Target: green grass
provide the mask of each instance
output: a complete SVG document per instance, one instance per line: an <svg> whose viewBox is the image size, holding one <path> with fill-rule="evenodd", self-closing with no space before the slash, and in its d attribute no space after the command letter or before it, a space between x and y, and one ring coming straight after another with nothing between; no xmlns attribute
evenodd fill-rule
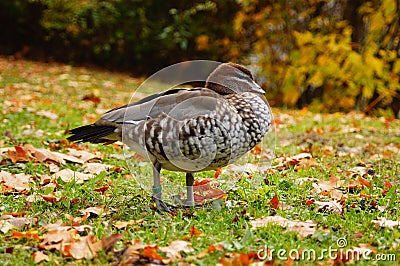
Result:
<svg viewBox="0 0 400 266"><path fill-rule="evenodd" d="M398 264L400 260L400 229L379 228L370 222L380 216L390 220L399 220L400 121L381 118L366 117L359 113L345 114L318 114L302 111L274 109L275 119L280 121L275 131L276 137L275 155L289 157L302 152L311 152L317 163L315 167L295 170L293 166L267 173L254 173L253 178L263 181L257 188L252 187L248 178L241 178L225 199L194 209L178 209L174 215L155 212L148 192L141 189L132 177L126 161L114 159L108 155L124 152L119 147L87 144L90 150L98 150L106 156L102 162L120 167L122 171L109 171L81 184L60 182L63 188L44 188L39 184L40 178L32 182L30 194L45 195L52 191L62 198L61 202L54 203L43 201L28 203L24 194L0 192L0 215L6 212L27 212L27 216L36 217L36 223L16 231L39 230L39 235L45 233L41 226L59 220L68 223L67 214L80 218L80 210L94 206L103 206L107 214L103 217L90 217L84 223L93 226L92 233L100 239L113 233L124 232L123 239L116 244L115 251L122 250L127 247L127 242L139 239L144 243L168 246L172 241L185 238L193 225L202 235L188 239L192 244L195 252L183 255L183 262L201 265L213 265L225 258L226 253L242 253L255 252L264 247L289 250L315 250L318 255L324 249L337 248L336 240L345 236L349 249L366 243L377 254L395 254ZM65 130L92 122L106 109L129 102L132 92L140 83L141 79L135 79L125 74L111 73L99 70L71 67L63 65L16 61L0 58L2 69L0 81L0 98L3 103L0 107L0 147L8 147L28 143L38 148L54 149L58 146L49 144L66 137ZM332 174L346 181L357 180L358 176L350 177L348 172L357 165L369 165L373 172L365 177L373 186L343 191L347 198L343 204L343 213L339 214L317 209L315 205L306 205L307 198L324 201L330 200L314 191L311 180L300 186L296 180L303 177L311 177L327 181ZM4 234L0 232L0 259L3 265L34 265L31 255L37 250L40 241L27 238L13 238L11 231ZM253 219L272 215L279 215L288 219L311 220L318 223L318 231L311 236L301 239L296 232L286 232L281 226L271 225L251 230L250 223ZM57 251L47 252L52 261L42 265L117 265L121 254L117 252L101 252L92 260L76 260L64 257ZM0 165L0 169L13 173L25 173L37 176L50 173L47 163L12 163L4 157ZM108 225L116 221L125 221L143 219L143 223L119 230ZM198 258L198 253L221 242L226 250L210 252L204 258ZM83 95L95 94L102 99L97 107L91 102L82 101ZM305 260L293 262L300 265L320 263L327 266L333 262L326 256L322 260L314 262ZM393 265L395 262L359 260L359 265ZM41 110L47 110L58 115L59 119L50 119L37 114ZM112 184L104 195L93 190L105 183ZM275 210L269 203L274 195L278 195L281 206ZM81 165L69 163L59 168L69 168L80 171ZM386 195L382 192L386 181L393 185ZM176 173L164 171L163 176L177 177ZM377 210L375 205L387 207L382 213ZM196 176L213 176L213 172L207 172ZM61 145L57 150L64 153L66 148ZM274 134L267 138L273 142ZM132 163L139 168L139 162ZM361 193L370 197L360 197ZM285 263L276 258L279 263Z"/></svg>

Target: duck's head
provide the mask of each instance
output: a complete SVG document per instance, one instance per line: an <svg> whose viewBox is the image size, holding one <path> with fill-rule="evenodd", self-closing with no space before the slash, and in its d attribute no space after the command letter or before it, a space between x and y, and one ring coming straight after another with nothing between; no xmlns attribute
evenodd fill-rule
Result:
<svg viewBox="0 0 400 266"><path fill-rule="evenodd" d="M226 94L237 93L251 92L264 95L265 91L255 82L251 73L249 70L241 65L233 63L224 63L220 65L208 76L205 87L224 95Z"/></svg>

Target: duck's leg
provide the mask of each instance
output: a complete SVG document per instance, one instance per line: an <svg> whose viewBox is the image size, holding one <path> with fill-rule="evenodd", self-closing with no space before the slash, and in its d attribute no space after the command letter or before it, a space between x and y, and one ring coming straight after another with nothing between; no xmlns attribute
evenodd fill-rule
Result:
<svg viewBox="0 0 400 266"><path fill-rule="evenodd" d="M163 200L162 199L162 188L160 179L161 165L161 164L156 161L156 162L153 163L153 180L152 195L153 199L156 203L156 207L160 212L164 211L169 212L170 210Z"/></svg>
<svg viewBox="0 0 400 266"><path fill-rule="evenodd" d="M194 181L194 177L192 173L186 173L186 181L187 195L187 199L185 205L190 207L195 205L194 196L193 187Z"/></svg>

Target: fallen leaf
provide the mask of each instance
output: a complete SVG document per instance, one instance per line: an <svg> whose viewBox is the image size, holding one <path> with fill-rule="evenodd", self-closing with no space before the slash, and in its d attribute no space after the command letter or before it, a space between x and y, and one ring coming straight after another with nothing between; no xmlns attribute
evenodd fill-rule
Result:
<svg viewBox="0 0 400 266"><path fill-rule="evenodd" d="M39 162L52 161L60 164L64 164L68 161L82 164L86 162L74 156L69 155L57 152L53 152L46 149L40 148L36 148L29 144L25 144L24 146L17 146L10 148L2 148L2 154L5 149L5 156L10 159L13 163L18 162L27 162L31 160L35 160Z"/></svg>
<svg viewBox="0 0 400 266"><path fill-rule="evenodd" d="M7 150L6 157L12 161L12 163L21 162L27 162L34 158L33 157L24 147L19 146L15 146L14 149L11 148Z"/></svg>
<svg viewBox="0 0 400 266"><path fill-rule="evenodd" d="M276 195L275 194L271 200L270 200L268 204L269 204L271 205L273 209L277 209L278 208L279 200L278 196Z"/></svg>
<svg viewBox="0 0 400 266"><path fill-rule="evenodd" d="M254 155L259 155L260 154L262 150L259 146L256 146L249 152Z"/></svg>
<svg viewBox="0 0 400 266"><path fill-rule="evenodd" d="M114 167L111 165L104 164L100 163L86 163L82 166L83 168L85 173L95 174L97 175L104 171L106 171Z"/></svg>
<svg viewBox="0 0 400 266"><path fill-rule="evenodd" d="M9 230L18 228L22 228L29 225L33 224L35 221L35 219L31 217L14 217L13 215L9 214L4 214L0 216L0 231L3 233L7 233Z"/></svg>
<svg viewBox="0 0 400 266"><path fill-rule="evenodd" d="M185 236L181 239L186 240L193 237L193 236L196 237L200 236L202 234L201 232L197 230L195 226L191 226L193 227L190 227L189 235L187 236Z"/></svg>
<svg viewBox="0 0 400 266"><path fill-rule="evenodd" d="M41 196L43 200L48 201L46 202L51 202L56 203L61 201L63 199L60 197L54 196L56 195L52 192L46 195L43 195Z"/></svg>
<svg viewBox="0 0 400 266"><path fill-rule="evenodd" d="M76 259L91 259L95 257L96 257L98 251L102 250L103 248L102 242L98 240L92 235L88 235L83 237L79 237L78 240L75 240L68 245L64 246L63 255L66 256L70 256Z"/></svg>
<svg viewBox="0 0 400 266"><path fill-rule="evenodd" d="M195 180L194 185L193 183L194 198L195 202L199 204L204 204L206 200L211 200L220 199L226 197L226 195L221 189L217 188L215 188L211 186L215 180L213 179L206 179L208 178L200 180Z"/></svg>
<svg viewBox="0 0 400 266"><path fill-rule="evenodd" d="M76 236L78 234L76 229L69 227L61 227L60 225L60 227L49 231L45 234L43 236L43 240L41 244L42 247L46 249L53 249L52 243L53 244L62 243L60 242L68 243L72 241ZM55 249L60 250L62 245L60 244L58 248ZM51 245L51 248L49 248L49 245Z"/></svg>
<svg viewBox="0 0 400 266"><path fill-rule="evenodd" d="M212 245L207 249L204 250L197 255L197 258L201 259L205 257L208 253L215 251L222 251L226 248L221 244L216 244L218 245Z"/></svg>
<svg viewBox="0 0 400 266"><path fill-rule="evenodd" d="M382 195L386 195L389 191L393 185L389 182L387 181L385 181L384 185L384 189L382 193L384 194Z"/></svg>
<svg viewBox="0 0 400 266"><path fill-rule="evenodd" d="M222 171L222 169L220 168L218 168L215 170L214 179L217 179L221 173Z"/></svg>
<svg viewBox="0 0 400 266"><path fill-rule="evenodd" d="M20 193L23 192L27 192L30 190L29 183L32 176L31 175L23 174L24 173L16 174L12 174L8 172L0 170L0 183L2 183L7 187ZM9 192L7 189L5 192Z"/></svg>
<svg viewBox="0 0 400 266"><path fill-rule="evenodd" d="M38 240L42 240L44 238L40 236L39 235L37 230L28 230L30 231L23 232L13 231L12 234L12 238L29 238Z"/></svg>
<svg viewBox="0 0 400 266"><path fill-rule="evenodd" d="M315 201L312 203L318 205L318 211L325 211L340 214L343 212L343 208L342 206L339 202L333 201L325 202L319 201Z"/></svg>
<svg viewBox="0 0 400 266"><path fill-rule="evenodd" d="M340 180L340 178L332 174L330 177L329 181L322 180L318 180L318 182L312 184L313 188L313 191L321 195L324 195L336 200L341 200L343 196L343 192L337 188L340 188L344 183L344 181Z"/></svg>
<svg viewBox="0 0 400 266"><path fill-rule="evenodd" d="M95 107L96 106L101 102L101 98L97 96L96 96L93 94L90 94L86 95L81 99L85 101L90 101L94 103Z"/></svg>
<svg viewBox="0 0 400 266"><path fill-rule="evenodd" d="M78 150L70 148L68 148L68 155L78 158L84 162L86 162L92 159L103 159L103 155L99 152L94 153L90 153L86 151L82 150Z"/></svg>
<svg viewBox="0 0 400 266"><path fill-rule="evenodd" d="M161 256L157 251L158 246L156 245L154 246L146 246L143 248L143 252L142 256L152 259L160 260L161 261L165 259L166 258L162 257Z"/></svg>
<svg viewBox="0 0 400 266"><path fill-rule="evenodd" d="M295 155L291 157L290 157L289 161L299 161L303 159L311 159L312 157L313 156L309 153L301 153L296 155Z"/></svg>
<svg viewBox="0 0 400 266"><path fill-rule="evenodd" d="M50 119L53 120L58 119L58 115L52 112L44 110L41 110L36 113L36 114Z"/></svg>
<svg viewBox="0 0 400 266"><path fill-rule="evenodd" d="M109 186L101 186L103 187L95 188L94 191L103 193L109 189Z"/></svg>
<svg viewBox="0 0 400 266"><path fill-rule="evenodd" d="M307 169L309 168L317 165L317 163L310 153L302 153L289 157L284 156L276 159L279 163L278 164L273 166L272 168L275 169L281 169L279 170L287 169L291 166L293 166L295 170L303 169Z"/></svg>
<svg viewBox="0 0 400 266"><path fill-rule="evenodd" d="M129 226L131 225L140 224L138 225L143 224L144 220L145 219L141 219L137 220L123 221L118 221L114 222L113 226L118 229L124 229Z"/></svg>
<svg viewBox="0 0 400 266"><path fill-rule="evenodd" d="M358 181L359 181L361 185L368 187L372 187L371 186L370 182L366 179L360 176L358 179Z"/></svg>
<svg viewBox="0 0 400 266"><path fill-rule="evenodd" d="M169 246L165 247L161 247L159 248L161 251L166 253L167 259L168 257L171 261L172 262L178 259L178 261L181 257L182 259L181 252L189 253L194 251L190 242L179 240L174 240L176 241L172 241Z"/></svg>
<svg viewBox="0 0 400 266"><path fill-rule="evenodd" d="M220 264L224 266L237 265L250 265L257 264L257 261L259 261L259 258L256 252L241 253L235 252L233 253L226 253L223 258L220 258L219 263ZM264 266L264 261L263 264Z"/></svg>
<svg viewBox="0 0 400 266"><path fill-rule="evenodd" d="M396 227L400 227L400 221L388 220L386 218L382 217L378 217L377 220L372 220L372 223L380 227L386 227L390 229L394 229Z"/></svg>
<svg viewBox="0 0 400 266"><path fill-rule="evenodd" d="M48 261L50 261L49 256L45 254L41 251L37 251L30 256L34 259L35 263L39 264L40 263L44 261L50 262Z"/></svg>
<svg viewBox="0 0 400 266"><path fill-rule="evenodd" d="M276 224L281 226L285 228L289 231L294 231L298 233L300 237L306 237L310 235L313 235L316 230L317 223L310 220L304 221L287 219L280 216L269 216L267 217L262 217L254 220L250 222L253 230L254 229L271 224Z"/></svg>
<svg viewBox="0 0 400 266"><path fill-rule="evenodd" d="M97 207L89 207L85 209L79 211L83 214L86 215L88 212L89 216L103 216L105 215L103 207L99 206L95 206Z"/></svg>
<svg viewBox="0 0 400 266"><path fill-rule="evenodd" d="M300 160L298 164L295 165L294 170L305 169L309 169L318 165L317 161L313 158L308 158L310 159L304 159Z"/></svg>
<svg viewBox="0 0 400 266"><path fill-rule="evenodd" d="M74 171L70 169L64 169L52 175L53 180L54 179L61 178L62 181L67 182L75 181L78 184L82 183L85 181L90 179L94 177L94 175L90 174L86 174L79 172Z"/></svg>
<svg viewBox="0 0 400 266"><path fill-rule="evenodd" d="M102 239L101 242L102 248L103 248L105 252L111 251L114 247L117 242L121 240L124 235L125 234L120 234L116 233Z"/></svg>

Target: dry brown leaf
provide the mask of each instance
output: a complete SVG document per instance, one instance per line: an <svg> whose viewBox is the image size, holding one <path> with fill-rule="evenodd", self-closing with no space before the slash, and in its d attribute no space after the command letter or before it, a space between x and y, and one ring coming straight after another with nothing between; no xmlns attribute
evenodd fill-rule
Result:
<svg viewBox="0 0 400 266"><path fill-rule="evenodd" d="M124 235L125 234L113 234L109 236L102 239L101 242L102 248L107 252L112 250L117 242L121 240Z"/></svg>
<svg viewBox="0 0 400 266"><path fill-rule="evenodd" d="M51 224L47 224L43 226L42 225L43 229L47 229L49 231L63 231L74 230L78 232L83 232L92 230L94 228L90 225L73 225L75 226L68 225L64 225L62 221L60 220L55 223Z"/></svg>
<svg viewBox="0 0 400 266"><path fill-rule="evenodd" d="M120 160L125 160L130 159L135 155L131 154L112 154L108 157L111 158L112 158Z"/></svg>
<svg viewBox="0 0 400 266"><path fill-rule="evenodd" d="M104 164L100 163L85 163L83 166L84 172L86 173L95 174L97 175L104 171L106 171L114 167L111 165Z"/></svg>
<svg viewBox="0 0 400 266"><path fill-rule="evenodd" d="M125 263L129 262L129 263L133 264L143 258L162 261L165 264L169 264L173 262L182 258L181 252L189 253L195 251L192 247L190 242L185 241L181 240L172 241L169 246L164 247L160 247L156 244L152 244L146 245L141 243L140 240L135 240L126 250L123 255ZM166 252L166 258L161 256L157 251Z"/></svg>
<svg viewBox="0 0 400 266"><path fill-rule="evenodd" d="M291 166L295 166L294 167L295 170L302 169L307 169L309 168L317 165L317 163L310 153L301 153L291 157L287 157L285 156L278 158L277 157L278 164L272 167L274 169L287 169Z"/></svg>
<svg viewBox="0 0 400 266"><path fill-rule="evenodd" d="M53 120L54 120L58 119L58 115L52 112L44 110L41 110L36 113L36 114L50 119Z"/></svg>
<svg viewBox="0 0 400 266"><path fill-rule="evenodd" d="M305 159L311 159L312 157L313 156L309 153L301 153L290 157L290 161L299 161Z"/></svg>
<svg viewBox="0 0 400 266"><path fill-rule="evenodd" d="M44 236L43 234L43 240L41 244L42 245L43 245L45 249L49 249L46 246L53 244L62 243L60 242L68 243L72 241L76 236L78 234L76 229L69 227L67 228L59 228L52 230L48 231ZM60 251L61 246L60 244L60 248L56 248Z"/></svg>
<svg viewBox="0 0 400 266"><path fill-rule="evenodd" d="M68 248L68 244L63 251L63 255L68 256L70 256L76 259L91 259L95 257L96 257L98 251L102 250L103 248L102 242L98 240L92 235L86 235L88 236L80 237L71 243L69 247Z"/></svg>
<svg viewBox="0 0 400 266"><path fill-rule="evenodd" d="M289 231L294 231L298 233L300 237L306 237L315 233L316 229L317 223L310 220L304 221L287 219L280 216L270 216L266 217L263 217L256 219L252 221L251 222L252 229L255 229L259 227L265 226L272 223L272 224L276 224L281 226L285 228Z"/></svg>
<svg viewBox="0 0 400 266"><path fill-rule="evenodd" d="M335 201L324 202L320 201L314 201L313 203L317 205L318 205L318 210L321 211L325 211L340 214L344 211L343 210L342 206L339 202Z"/></svg>
<svg viewBox="0 0 400 266"><path fill-rule="evenodd" d="M194 198L195 202L199 204L204 204L206 200L211 200L220 199L226 197L226 195L221 189L212 187L213 183L216 180L207 178L205 179L199 180L195 180L194 185L193 183Z"/></svg>
<svg viewBox="0 0 400 266"><path fill-rule="evenodd" d="M260 259L256 252L250 252L246 253L240 252L229 252L224 254L224 257L220 258L219 264L222 265L259 265L259 263L262 265L269 265L264 262L260 262ZM292 264L288 264L288 260L285 265L290 265Z"/></svg>
<svg viewBox="0 0 400 266"><path fill-rule="evenodd" d="M215 251L223 251L225 249L224 245L220 244L216 244L218 245L212 245L207 249L204 250L197 255L197 258L201 259L205 257L208 253Z"/></svg>
<svg viewBox="0 0 400 266"><path fill-rule="evenodd" d="M27 150L33 155L36 160L40 162L49 161L53 161L57 163L64 164L65 164L65 161L59 153L52 152L48 150L40 148L36 148L29 144L27 144L23 147Z"/></svg>
<svg viewBox="0 0 400 266"><path fill-rule="evenodd" d="M48 166L50 173L55 173L60 171L59 167L55 164L48 164Z"/></svg>
<svg viewBox="0 0 400 266"><path fill-rule="evenodd" d="M82 150L78 150L70 148L68 148L68 155L75 157L80 159L81 161L86 162L92 159L103 159L103 155L100 152L92 153Z"/></svg>
<svg viewBox="0 0 400 266"><path fill-rule="evenodd" d="M343 196L343 192L337 188L341 187L344 183L344 181L340 180L340 178L334 175L331 175L329 181L320 180L316 183L312 183L313 189L316 193L321 194L327 195L331 198L337 200L341 200Z"/></svg>
<svg viewBox="0 0 400 266"><path fill-rule="evenodd" d="M68 161L81 164L85 162L79 158L69 155L57 152L53 152L46 149L40 148L36 148L29 144L25 144L24 146L17 146L9 148L2 148L2 154L4 153L6 157L10 159L13 163L18 162L26 162L31 160L35 160L41 162L48 161L52 161L60 164L64 164Z"/></svg>
<svg viewBox="0 0 400 266"><path fill-rule="evenodd" d="M4 183L4 187L5 186L20 193L22 192L26 192L30 190L29 183L30 180L32 176L21 173L19 174L14 174L4 171L0 170L0 183ZM8 191L9 190L5 191L8 192Z"/></svg>
<svg viewBox="0 0 400 266"><path fill-rule="evenodd" d="M45 254L41 251L37 251L31 255L35 262L36 263L38 264L44 261L50 261L49 256Z"/></svg>
<svg viewBox="0 0 400 266"><path fill-rule="evenodd" d="M94 207L89 207L85 209L79 211L81 212L81 213L85 215L89 214L89 216L94 214L96 216L101 216L99 215L103 216L106 215L102 206L98 206Z"/></svg>
<svg viewBox="0 0 400 266"><path fill-rule="evenodd" d="M177 259L182 259L181 252L189 253L194 251L194 250L191 243L186 241L180 240L176 240L171 242L169 246L165 247L161 247L159 248L161 251L166 253L167 258L171 260L171 262L175 261Z"/></svg>
<svg viewBox="0 0 400 266"><path fill-rule="evenodd" d="M21 162L27 162L33 159L33 157L30 153L30 152L25 149L23 149L25 148L20 146L16 146L13 148L9 148L6 153L6 157L12 161L12 163Z"/></svg>
<svg viewBox="0 0 400 266"><path fill-rule="evenodd" d="M318 165L317 161L313 158L306 158L308 159L303 159L299 161L299 163L295 165L294 170L304 169L308 169L310 168Z"/></svg>
<svg viewBox="0 0 400 266"><path fill-rule="evenodd" d="M79 184L94 177L94 175L90 174L86 174L74 171L70 169L64 169L52 175L53 180L54 179L60 178L65 182L70 182L75 180L76 183Z"/></svg>
<svg viewBox="0 0 400 266"><path fill-rule="evenodd" d="M380 227L386 227L392 229L394 229L396 227L400 227L400 221L388 220L386 218L382 217L378 217L377 220L372 220L371 222Z"/></svg>
<svg viewBox="0 0 400 266"><path fill-rule="evenodd" d="M23 228L23 227L31 224L34 223L34 219L30 217L15 217L12 215L8 214L4 214L0 216L0 231L3 233L7 233L9 230L17 228Z"/></svg>
<svg viewBox="0 0 400 266"><path fill-rule="evenodd" d="M144 220L145 219L140 219L138 220L122 221L118 221L114 222L113 226L118 229L124 229L129 226L132 225L139 224L143 224Z"/></svg>

